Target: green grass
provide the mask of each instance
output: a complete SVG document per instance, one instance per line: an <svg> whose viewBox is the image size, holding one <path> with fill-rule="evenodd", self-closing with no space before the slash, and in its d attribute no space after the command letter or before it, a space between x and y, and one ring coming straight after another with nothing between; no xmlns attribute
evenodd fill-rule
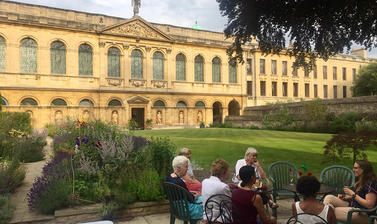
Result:
<svg viewBox="0 0 377 224"><path fill-rule="evenodd" d="M323 154L325 143L331 138L330 134L307 133L297 132L290 132L263 130L235 129L226 128L208 128L204 129L187 129L165 130L152 130L136 131L132 134L149 138L152 136L157 137L169 137L177 146L177 150L182 147L190 148L192 152L192 160L197 164L206 169L210 168L212 161L218 158L222 158L229 162L231 168L235 166L237 160L243 158L245 152L248 147L255 147L258 151L258 159L266 173L270 164L277 161L287 161L296 165L296 167L303 171L301 165L305 163L309 172L318 177L322 169L331 165L344 165L350 168L353 167L352 159L346 159L335 162L329 162ZM368 158L373 164L377 168L377 152L376 147L367 152Z"/></svg>

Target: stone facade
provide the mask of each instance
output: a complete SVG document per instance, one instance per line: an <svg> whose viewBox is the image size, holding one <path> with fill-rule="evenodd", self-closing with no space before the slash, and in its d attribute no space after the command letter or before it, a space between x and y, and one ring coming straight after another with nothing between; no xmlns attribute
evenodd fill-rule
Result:
<svg viewBox="0 0 377 224"><path fill-rule="evenodd" d="M146 120L151 120L154 127L175 126L196 126L201 122L208 124L223 121L226 115L242 115L242 109L248 106L260 105L278 100L290 100L323 98L323 86L328 85L328 98L333 98L333 86L337 86L338 97L343 97L342 91L345 85L346 97L350 97L350 87L352 83L352 72L356 75L358 68L370 62L359 51L357 56L338 55L326 62L319 60L317 67L317 78L311 73L307 78L299 68L297 75L293 75L291 66L294 59L284 55L263 56L257 48L255 41L245 47L245 64L239 64L231 71L226 49L232 43L232 39L226 39L223 33L192 29L162 24L150 23L137 16L127 19L7 1L0 1L0 36L3 40L3 46L0 40L0 65L0 92L3 98L3 111L25 111L31 114L33 125L40 128L49 123L58 123L66 116L82 120L99 119L125 126L132 117L143 127ZM64 72L54 73L54 61L57 56L52 54L52 45L55 41L64 46ZM88 61L81 62L80 50L83 45L91 49L91 60L90 73L83 75L81 65L88 66ZM115 49L119 54L119 76L110 76L110 49ZM176 59L179 54L184 55L184 79L178 77L178 67ZM156 52L162 57L159 76L156 75ZM25 38L35 43L35 48L21 47ZM141 52L141 65L133 61L135 51ZM214 58L219 59L218 76L214 77ZM141 76L134 77L133 72L134 66L140 66ZM322 73L322 65L328 66L328 78L324 79ZM35 70L23 70L34 60ZM332 68L337 67L337 80L333 79ZM345 79L342 78L342 68L346 69ZM282 63L286 63L286 75L282 67ZM264 58L264 69L259 65ZM312 93L316 84L317 94ZM23 54L27 54L27 60L23 59ZM309 86L305 95L305 84ZM196 58L201 58L203 62L198 62ZM199 72L203 76L197 79ZM297 85L296 95L293 89Z"/></svg>

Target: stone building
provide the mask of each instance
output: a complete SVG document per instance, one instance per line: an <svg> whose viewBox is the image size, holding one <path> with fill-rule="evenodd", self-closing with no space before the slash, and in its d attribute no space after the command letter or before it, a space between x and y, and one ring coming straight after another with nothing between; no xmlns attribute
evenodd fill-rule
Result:
<svg viewBox="0 0 377 224"><path fill-rule="evenodd" d="M0 1L0 90L4 111L25 111L30 113L33 124L37 127L41 127L48 123L58 123L66 117L86 120L97 119L125 126L132 117L142 128L148 119L156 126L196 126L201 122L208 124L215 122L222 122L226 115L239 115L244 107L265 104L269 102L319 98L337 98L350 96L350 88L359 68L369 62L365 50L356 51L348 55L339 55L326 61L318 60L316 69L310 73L292 69L293 58L283 55L264 56L260 53L255 42L245 47L245 64L229 62L225 51L232 41L225 38L223 33L179 27L172 25L150 23L138 16L128 19L8 1Z"/></svg>

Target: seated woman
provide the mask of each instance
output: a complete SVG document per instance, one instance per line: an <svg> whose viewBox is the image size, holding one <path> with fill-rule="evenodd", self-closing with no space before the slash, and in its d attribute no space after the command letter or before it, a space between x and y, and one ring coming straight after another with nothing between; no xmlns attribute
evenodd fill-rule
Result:
<svg viewBox="0 0 377 224"><path fill-rule="evenodd" d="M167 182L170 182L178 185L188 190L184 182L185 181L181 178L186 175L188 168L188 159L184 156L177 156L173 159L172 164L174 173L169 174L166 179ZM201 204L197 204L189 203L189 208L190 218L193 219L202 219L203 215L203 205ZM200 192L192 191L190 191L192 197L190 201L195 201L195 203L198 203L202 201L202 197L200 196Z"/></svg>
<svg viewBox="0 0 377 224"><path fill-rule="evenodd" d="M235 169L235 176L233 179L235 183L239 183L239 172L240 168L246 165L251 166L254 168L256 177L257 187L259 187L259 182L264 179L266 178L266 174L263 169L260 165L258 160L257 159L258 151L254 148L250 147L246 150L244 158L237 161ZM277 204L272 201L268 195L264 193L260 193L262 197L263 201L263 205L264 204L268 203L271 208L277 208L278 206Z"/></svg>
<svg viewBox="0 0 377 224"><path fill-rule="evenodd" d="M345 195L338 195L338 197L331 195L327 195L324 200L324 203L329 205L335 209L335 215L337 220L345 222L347 218L347 214L350 209L357 208L370 209L376 206L377 192L377 179L372 166L369 161L363 160L359 160L354 163L353 171L357 180L355 183L354 188L355 190L345 187L344 189ZM352 223L356 223L360 224L364 223L368 223L368 215L364 213L353 213L352 219Z"/></svg>
<svg viewBox="0 0 377 224"><path fill-rule="evenodd" d="M227 162L222 159L218 159L212 163L211 172L211 176L208 178L203 180L202 185L202 192L203 206L205 206L205 204L209 197L216 194L223 194L228 196L231 197L231 193L230 188L228 185L224 183L229 177L229 166ZM215 206L212 210L212 217L216 217L219 216L220 210L216 207ZM218 219L216 220L212 220L220 223L222 222L221 217L218 217ZM204 214L202 219L206 220L206 215Z"/></svg>
<svg viewBox="0 0 377 224"><path fill-rule="evenodd" d="M195 178L192 167L190 162L191 156L191 150L187 148L181 148L179 154L180 155L185 156L189 161L188 166L188 170L186 174L183 178L187 187L190 191L197 191L201 192L202 188L202 184Z"/></svg>
<svg viewBox="0 0 377 224"><path fill-rule="evenodd" d="M257 224L257 215L264 224L272 223L276 223L276 218L272 216L270 217L267 216L263 207L262 199L260 195L255 193L252 189L256 179L255 174L255 169L250 166L243 166L239 171L239 176L242 181L240 188L233 191L231 201L232 199L232 212L233 224Z"/></svg>
<svg viewBox="0 0 377 224"><path fill-rule="evenodd" d="M332 224L336 224L336 220L333 208L332 208L327 205L325 205L316 199L317 194L320 188L320 183L315 176L303 176L298 179L296 186L296 191L304 196L304 201L298 202L292 204L292 212L294 216L301 213L309 213L317 215L324 219L327 223ZM301 223L321 223L321 219L317 217L308 215L298 215L297 220Z"/></svg>

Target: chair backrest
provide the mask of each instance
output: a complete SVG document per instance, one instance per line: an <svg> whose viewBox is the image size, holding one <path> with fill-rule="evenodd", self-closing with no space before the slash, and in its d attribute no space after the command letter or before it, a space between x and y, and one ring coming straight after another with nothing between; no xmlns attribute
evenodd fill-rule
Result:
<svg viewBox="0 0 377 224"><path fill-rule="evenodd" d="M328 168L323 169L320 175L320 182L335 187L335 192L333 193L340 194L344 194L343 187L346 186L353 186L355 182L355 177L353 171L347 167L343 166L335 165L327 167Z"/></svg>
<svg viewBox="0 0 377 224"><path fill-rule="evenodd" d="M168 182L164 182L163 184L163 188L166 194L169 201L170 207L170 213L175 217L182 220L189 221L190 219L189 209L189 205L188 202L192 200L191 199L192 197L190 192L189 192L184 188L175 184Z"/></svg>
<svg viewBox="0 0 377 224"><path fill-rule="evenodd" d="M205 204L204 208L206 217L208 224L217 223L215 222L220 222L224 224L231 224L232 222L232 213L231 215L232 209L232 205L231 198L228 196L224 194L215 194L208 198Z"/></svg>
<svg viewBox="0 0 377 224"><path fill-rule="evenodd" d="M289 184L291 180L289 179L293 178L297 180L299 176L298 171L295 165L285 161L279 161L270 165L268 169L268 174L270 178L273 183L273 187L274 191L283 189L282 188L282 186Z"/></svg>
<svg viewBox="0 0 377 224"><path fill-rule="evenodd" d="M294 215L289 218L286 224L307 224L309 223L308 220L312 220L310 222L310 224L328 224L328 222L326 220L319 216L314 214L308 213L301 213ZM305 216L306 221L300 221L300 218L303 216Z"/></svg>

